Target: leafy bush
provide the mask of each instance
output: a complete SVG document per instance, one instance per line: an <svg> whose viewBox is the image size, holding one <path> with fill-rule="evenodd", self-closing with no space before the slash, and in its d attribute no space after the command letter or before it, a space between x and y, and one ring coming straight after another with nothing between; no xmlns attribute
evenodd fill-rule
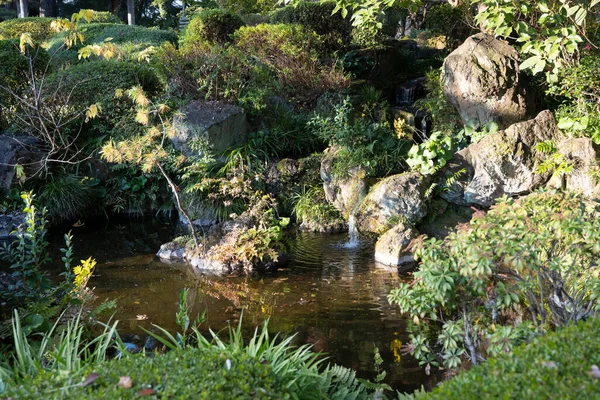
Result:
<svg viewBox="0 0 600 400"><path fill-rule="evenodd" d="M171 45L165 45L159 51L157 56L160 60L160 71L163 79L169 81L171 90L181 96L198 96L203 97L207 100L227 100L238 104L246 109L251 117L256 116L263 112L267 105L267 96L273 92L277 83L273 72L264 65L254 62L245 54L235 47L216 45L211 46L204 43L186 47L181 52Z"/></svg>
<svg viewBox="0 0 600 400"><path fill-rule="evenodd" d="M315 133L336 150L334 169L333 173L338 176L345 176L352 167L363 166L369 176L384 176L399 169L408 149L408 142L397 138L389 123L383 117L378 121L367 118L353 118L354 109L348 97L334 107L333 115L326 116L316 115L309 122L309 126Z"/></svg>
<svg viewBox="0 0 600 400"><path fill-rule="evenodd" d="M266 14L276 8L278 4L278 0L221 0L220 3L224 8L228 10L242 15L253 14Z"/></svg>
<svg viewBox="0 0 600 400"><path fill-rule="evenodd" d="M449 235L445 242L430 238L415 248L415 258L420 261L420 270L414 273L412 283L403 283L388 296L389 301L399 305L401 311L409 313L415 321L409 349L423 364L442 365L447 368L457 368L465 355L473 365L484 359L485 354L492 356L511 351L515 345L527 340L533 335L595 315L600 306L597 301L600 290L598 255L600 251L600 205L570 193L539 192L517 200L503 198L484 215L476 216L469 225Z"/></svg>
<svg viewBox="0 0 600 400"><path fill-rule="evenodd" d="M317 33L321 38L329 51L334 51L349 46L352 29L352 24L349 17L344 18L340 13L332 13L336 6L336 3L332 1L320 2L313 2L303 1L296 4L287 6L274 11L271 15L270 20L271 24L298 24Z"/></svg>
<svg viewBox="0 0 600 400"><path fill-rule="evenodd" d="M336 232L345 228L345 222L341 213L332 205L326 199L322 185L313 187L303 187L301 191L297 193L293 196L292 201L294 203L293 212L300 226L300 230L315 232Z"/></svg>
<svg viewBox="0 0 600 400"><path fill-rule="evenodd" d="M298 25L288 25L280 24L276 25L263 24L251 27L242 27L234 35L234 44L249 57L254 57L276 74L280 87L280 91L290 97L296 97L299 102L312 102L325 92L340 90L348 85L348 79L342 71L334 66L323 64L320 60L320 51L322 47L322 40L313 32L308 31Z"/></svg>
<svg viewBox="0 0 600 400"><path fill-rule="evenodd" d="M231 35L243 25L243 20L235 13L220 9L210 9L202 11L192 18L181 39L181 46L184 52L186 48L192 47L202 42L208 42L212 44L217 43L225 43L231 41Z"/></svg>
<svg viewBox="0 0 600 400"><path fill-rule="evenodd" d="M411 168L423 175L432 175L436 173L445 166L447 162L452 158L454 151L454 147L452 137L445 135L441 131L436 131L423 143L413 145L409 151L406 162Z"/></svg>
<svg viewBox="0 0 600 400"><path fill-rule="evenodd" d="M579 64L571 68L560 69L558 82L550 87L548 92L563 102L556 112L559 128L567 133L572 137L591 137L596 144L600 144L600 55L596 53L586 52L581 59Z"/></svg>
<svg viewBox="0 0 600 400"><path fill-rule="evenodd" d="M104 11L94 11L93 16L90 22L91 23L104 23L119 24L123 24L123 20L122 22L117 16L110 12Z"/></svg>
<svg viewBox="0 0 600 400"><path fill-rule="evenodd" d="M443 92L442 82L440 78L440 70L432 70L426 74L425 85L427 94L425 98L415 101L415 107L419 110L424 111L427 115L431 117L433 124L433 129L445 132L456 132L463 126L462 119L456 110L447 100Z"/></svg>
<svg viewBox="0 0 600 400"><path fill-rule="evenodd" d="M98 129L109 130L119 118L131 112L131 103L124 99L115 99L115 89L125 90L138 85L142 87L146 93L152 96L156 96L162 93L163 87L161 82L151 69L143 65L127 62L105 61L93 61L76 65L64 70L53 73L46 78L46 89L49 94L57 89L59 97L69 96L68 104L86 108L93 102L99 104L102 110L93 122L94 126ZM93 92L94 96L90 97Z"/></svg>
<svg viewBox="0 0 600 400"><path fill-rule="evenodd" d="M17 39L25 32L30 33L33 40L39 42L44 40L53 35L53 32L50 26L54 18L27 17L29 18L23 18L11 19L0 23L0 40L4 39Z"/></svg>
<svg viewBox="0 0 600 400"><path fill-rule="evenodd" d="M0 40L0 129L5 128L9 125L12 120L14 115L3 110L9 109L17 104L18 100L8 92L12 91L17 94L21 94L22 90L30 83L29 64L29 60L32 61L34 77L37 78L43 75L48 65L50 59L47 52L43 49L39 47L32 49L28 47L24 56L20 53L19 46L19 40L15 39L9 40Z"/></svg>
<svg viewBox="0 0 600 400"><path fill-rule="evenodd" d="M84 39L84 45L100 45L104 44L108 41L116 45L116 52L115 57L124 58L131 61L137 61L141 52L152 46L156 48L160 47L164 42L172 43L176 43L177 39L177 35L172 32L155 29L149 29L145 27L111 23L91 23L82 25L78 28ZM52 54L54 64L58 66L63 66L67 64L76 64L79 60L78 51L84 46L79 45L68 48L64 48L64 40L68 32L63 32L54 36L47 41L48 52Z"/></svg>
<svg viewBox="0 0 600 400"><path fill-rule="evenodd" d="M420 392L409 397L413 399L441 399L458 398L462 399L501 398L541 399L558 398L570 399L593 398L600 395L600 390L597 384L598 374L597 366L600 366L600 348L597 338L600 333L600 319L594 318L587 321L578 323L535 339L529 344L518 347L510 354L504 354L451 379L429 393Z"/></svg>

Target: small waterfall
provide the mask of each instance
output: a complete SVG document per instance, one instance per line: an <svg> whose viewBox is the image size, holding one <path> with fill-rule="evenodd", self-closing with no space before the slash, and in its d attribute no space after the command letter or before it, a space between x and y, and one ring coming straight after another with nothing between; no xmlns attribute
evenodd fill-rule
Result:
<svg viewBox="0 0 600 400"><path fill-rule="evenodd" d="M359 243L359 238L358 231L356 227L356 222L354 214L349 215L348 226L349 230L348 241L343 246L344 248L351 249L358 247Z"/></svg>
<svg viewBox="0 0 600 400"><path fill-rule="evenodd" d="M423 134L427 137L428 135L428 122L426 118L423 118L421 122L421 130Z"/></svg>

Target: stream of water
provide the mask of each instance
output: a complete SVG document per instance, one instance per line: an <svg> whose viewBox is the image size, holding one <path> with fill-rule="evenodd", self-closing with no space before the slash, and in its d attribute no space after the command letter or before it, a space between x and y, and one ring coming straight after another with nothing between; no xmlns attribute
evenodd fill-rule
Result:
<svg viewBox="0 0 600 400"><path fill-rule="evenodd" d="M373 363L373 349L377 346L384 361L383 367L387 372L386 382L399 391L412 391L422 385L431 386L436 379L425 375L424 371L412 357L401 354L400 347L407 341L406 318L400 314L397 307L388 304L386 296L403 277L394 269L381 266L373 261L373 242L354 237L349 241L347 235L298 234L290 241L294 261L287 267L269 275L253 277L224 276L198 276L186 265L170 265L159 262L154 256L160 244L170 240L175 234L172 221L153 221L148 222L134 221L81 228L74 232L76 251L82 258L92 256L99 262L88 286L95 288L98 303L106 299L117 299L118 307L115 317L120 320L120 333L144 335L141 328L152 329L151 323L176 332L175 315L178 307L179 293L184 288L189 288L193 315L205 313L206 320L202 329L222 330L230 324L237 324L243 313L243 327L249 333L269 317L269 331L283 335L295 335L294 344L312 343L315 350L327 353L331 361L355 369L361 377L372 378L376 375Z"/></svg>

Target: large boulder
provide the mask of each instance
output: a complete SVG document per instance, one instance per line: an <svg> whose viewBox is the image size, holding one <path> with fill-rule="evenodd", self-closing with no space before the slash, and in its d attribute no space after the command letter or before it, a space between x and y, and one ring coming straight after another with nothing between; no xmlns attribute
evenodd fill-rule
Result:
<svg viewBox="0 0 600 400"><path fill-rule="evenodd" d="M375 260L383 264L393 266L402 266L414 263L414 258L412 254L407 248L411 241L419 235L415 229L404 223L400 223L389 230L380 237L376 243L375 248Z"/></svg>
<svg viewBox="0 0 600 400"><path fill-rule="evenodd" d="M560 157L558 161L564 161L573 167L572 171L568 173L562 174L557 170L551 179L547 185L554 188L570 190L591 198L600 198L600 184L597 177L600 170L598 163L598 148L590 138L570 138L564 140L557 145L557 152Z"/></svg>
<svg viewBox="0 0 600 400"><path fill-rule="evenodd" d="M360 205L355 215L357 229L362 233L371 233L379 235L387 231L400 222L411 224L416 223L426 215L427 209L425 198L425 193L431 183L429 179L416 172L409 172L388 177L375 185Z"/></svg>
<svg viewBox="0 0 600 400"><path fill-rule="evenodd" d="M462 170L466 171L459 180L450 186L449 190L443 192L440 196L448 201L460 205L474 204L487 207L495 203L496 199L504 195L513 196L528 193L546 183L550 177L551 172L539 173L538 167L545 159L547 155L535 149L535 145L539 142L550 140L558 142L559 134L553 115L550 111L543 111L534 119L512 125L507 129L490 134L479 141L456 153L449 163L447 174L450 175Z"/></svg>
<svg viewBox="0 0 600 400"><path fill-rule="evenodd" d="M519 69L520 60L517 51L507 43L484 33L480 33L470 37L458 48L445 59L443 67L443 90L445 95L458 111L464 123L482 126L490 122L496 122L502 130L515 123L529 119L535 114L535 103L532 99L532 92L526 88L526 79Z"/></svg>
<svg viewBox="0 0 600 400"><path fill-rule="evenodd" d="M202 155L192 145L195 140L204 140L214 154L218 155L232 147L240 146L246 143L247 137L246 115L242 108L229 104L217 101L193 101L183 107L173 121L174 135L170 138L175 148L187 156Z"/></svg>
<svg viewBox="0 0 600 400"><path fill-rule="evenodd" d="M335 150L329 149L323 158L321 164L320 173L326 198L335 208L341 212L345 219L349 219L350 216L365 197L367 192L367 185L365 180L366 174L365 170L361 167L356 167L352 168L342 177L338 176L334 173L335 159Z"/></svg>
<svg viewBox="0 0 600 400"><path fill-rule="evenodd" d="M13 232L20 228L25 228L26 222L26 217L25 213L21 212L13 212L5 214L0 214L0 240L4 241L11 238Z"/></svg>

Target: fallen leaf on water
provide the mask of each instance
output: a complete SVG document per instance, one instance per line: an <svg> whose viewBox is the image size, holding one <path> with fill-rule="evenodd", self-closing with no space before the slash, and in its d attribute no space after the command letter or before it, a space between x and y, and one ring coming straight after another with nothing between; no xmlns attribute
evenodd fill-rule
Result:
<svg viewBox="0 0 600 400"><path fill-rule="evenodd" d="M121 376L117 385L119 387L126 389L130 389L132 386L132 381L130 377L128 376Z"/></svg>
<svg viewBox="0 0 600 400"><path fill-rule="evenodd" d="M81 384L81 386L86 386L92 383L96 380L98 379L99 375L96 373L90 373L86 378Z"/></svg>
<svg viewBox="0 0 600 400"><path fill-rule="evenodd" d="M156 393L153 389L148 388L144 388L139 391L138 394L140 397L145 396L147 396L152 395Z"/></svg>
<svg viewBox="0 0 600 400"><path fill-rule="evenodd" d="M600 370L597 365L592 365L591 369L592 370L587 372L590 376L596 379L599 379L600 377Z"/></svg>

